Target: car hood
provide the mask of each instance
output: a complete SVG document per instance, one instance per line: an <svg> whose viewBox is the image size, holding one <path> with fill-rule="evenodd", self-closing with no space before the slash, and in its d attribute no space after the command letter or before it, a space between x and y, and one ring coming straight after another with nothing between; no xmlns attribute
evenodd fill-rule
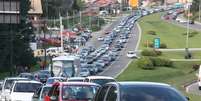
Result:
<svg viewBox="0 0 201 101"><path fill-rule="evenodd" d="M20 93L18 92L16 93L12 93L11 96L12 101L13 100L26 101L32 101L32 97L34 93L29 93L25 92L27 93L21 92Z"/></svg>

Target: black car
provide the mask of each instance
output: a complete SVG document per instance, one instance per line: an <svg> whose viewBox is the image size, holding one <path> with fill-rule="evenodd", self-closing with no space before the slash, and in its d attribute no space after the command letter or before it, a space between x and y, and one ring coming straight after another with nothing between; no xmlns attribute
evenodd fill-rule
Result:
<svg viewBox="0 0 201 101"><path fill-rule="evenodd" d="M40 70L39 72L35 74L35 79L43 83L47 83L46 82L49 77L51 77L51 73L47 70Z"/></svg>
<svg viewBox="0 0 201 101"><path fill-rule="evenodd" d="M94 100L92 101L188 101L186 97L184 96L178 91L174 88L169 85L160 83L146 82L110 82L112 83L108 83L101 87L96 94Z"/></svg>

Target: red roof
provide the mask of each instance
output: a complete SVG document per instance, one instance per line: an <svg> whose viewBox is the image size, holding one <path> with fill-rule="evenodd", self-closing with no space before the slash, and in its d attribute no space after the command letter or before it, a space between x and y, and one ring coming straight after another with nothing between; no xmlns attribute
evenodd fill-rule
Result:
<svg viewBox="0 0 201 101"><path fill-rule="evenodd" d="M116 0L97 0L94 2L97 6L101 7L106 6L110 4L112 4L116 2Z"/></svg>

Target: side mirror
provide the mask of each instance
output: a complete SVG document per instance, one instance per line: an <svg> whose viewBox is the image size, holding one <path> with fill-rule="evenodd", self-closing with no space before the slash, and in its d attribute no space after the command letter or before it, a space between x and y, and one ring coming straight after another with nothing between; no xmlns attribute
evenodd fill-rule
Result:
<svg viewBox="0 0 201 101"><path fill-rule="evenodd" d="M185 98L189 101L190 101L190 98L188 97Z"/></svg>
<svg viewBox="0 0 201 101"><path fill-rule="evenodd" d="M33 98L39 98L39 97L36 93L35 95L34 93Z"/></svg>
<svg viewBox="0 0 201 101"><path fill-rule="evenodd" d="M56 101L56 96L51 96L50 99L52 101Z"/></svg>

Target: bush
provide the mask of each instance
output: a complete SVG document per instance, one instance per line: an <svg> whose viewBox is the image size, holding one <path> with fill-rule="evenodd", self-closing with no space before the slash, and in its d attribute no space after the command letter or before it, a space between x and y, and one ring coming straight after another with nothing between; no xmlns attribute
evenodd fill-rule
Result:
<svg viewBox="0 0 201 101"><path fill-rule="evenodd" d="M151 50L146 50L148 49L144 50L140 53L144 56L159 56L163 53L161 51Z"/></svg>
<svg viewBox="0 0 201 101"><path fill-rule="evenodd" d="M173 66L173 62L167 59L157 58L150 58L150 60L151 60L153 65L155 66L159 66L172 67Z"/></svg>
<svg viewBox="0 0 201 101"><path fill-rule="evenodd" d="M160 48L167 48L167 45L165 43L161 43L160 46Z"/></svg>
<svg viewBox="0 0 201 101"><path fill-rule="evenodd" d="M147 31L147 34L152 35L156 35L156 32L154 31Z"/></svg>
<svg viewBox="0 0 201 101"><path fill-rule="evenodd" d="M137 60L137 66L140 68L147 70L152 70L156 68L154 67L152 61L147 57L143 57Z"/></svg>

